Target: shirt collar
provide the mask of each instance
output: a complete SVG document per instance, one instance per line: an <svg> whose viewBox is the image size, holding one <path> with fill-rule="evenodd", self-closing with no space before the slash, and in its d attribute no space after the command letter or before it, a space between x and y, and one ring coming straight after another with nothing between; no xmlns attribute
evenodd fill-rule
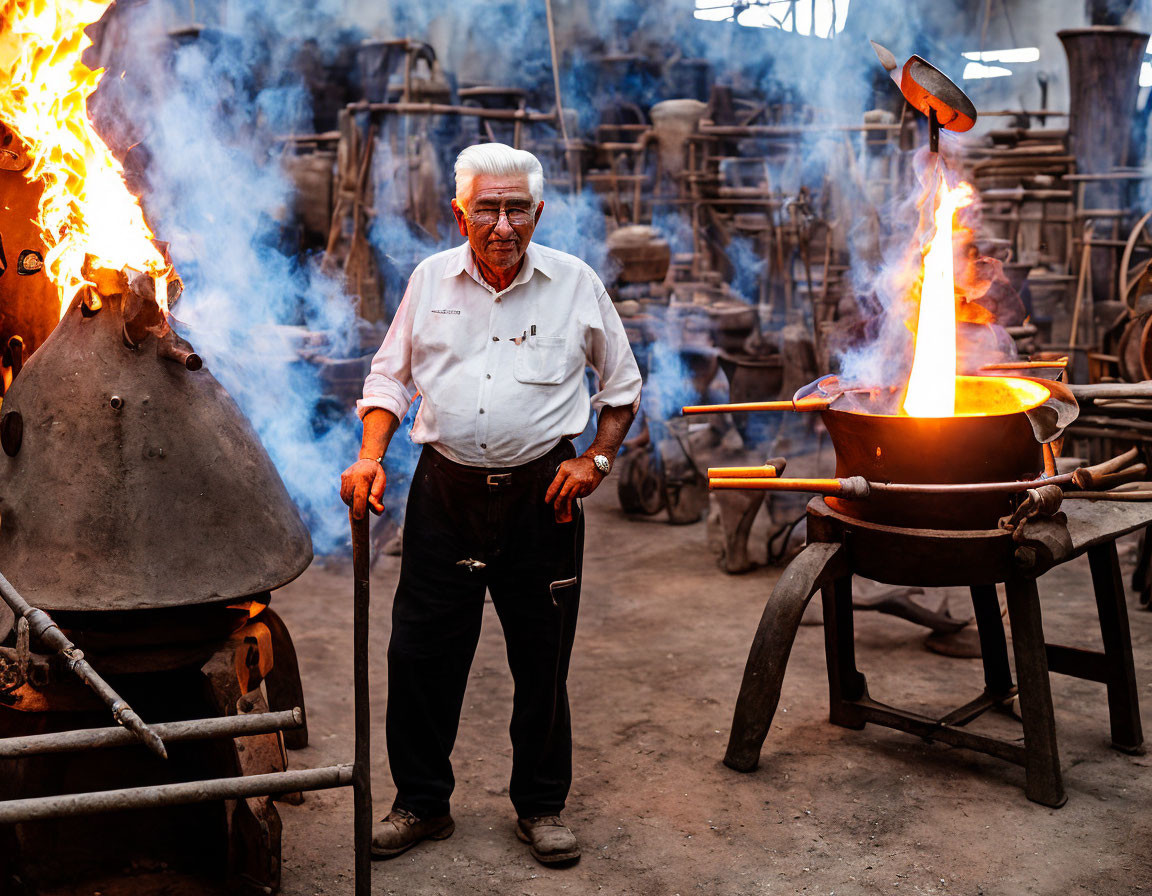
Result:
<svg viewBox="0 0 1152 896"><path fill-rule="evenodd" d="M515 279L503 292L507 292L515 286L529 282L535 273L539 272L550 280L554 279L552 261L530 242L525 252L522 266ZM452 279L462 274L467 274L479 283L491 288L484 280L477 266L470 245L466 242L450 256L442 279Z"/></svg>
<svg viewBox="0 0 1152 896"><path fill-rule="evenodd" d="M450 252L445 265L443 279L452 279L463 273L468 273L470 265L474 265L471 253L471 246L466 242Z"/></svg>

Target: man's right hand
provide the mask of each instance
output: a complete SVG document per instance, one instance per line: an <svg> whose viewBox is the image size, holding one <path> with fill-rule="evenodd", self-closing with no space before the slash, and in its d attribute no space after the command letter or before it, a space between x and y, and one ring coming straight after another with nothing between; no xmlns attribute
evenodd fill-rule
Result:
<svg viewBox="0 0 1152 896"><path fill-rule="evenodd" d="M358 520L363 518L368 505L379 515L384 509L381 499L386 483L386 475L381 464L372 459L359 459L342 473L340 493L343 501L352 507L352 516Z"/></svg>

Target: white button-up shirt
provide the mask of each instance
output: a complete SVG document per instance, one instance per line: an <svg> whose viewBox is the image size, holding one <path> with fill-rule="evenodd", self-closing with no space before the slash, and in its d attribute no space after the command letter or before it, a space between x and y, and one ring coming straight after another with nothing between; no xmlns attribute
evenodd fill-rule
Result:
<svg viewBox="0 0 1152 896"><path fill-rule="evenodd" d="M547 453L562 437L580 434L587 424L590 408L638 406L642 381L619 316L599 279L589 266L574 256L532 242L527 249L520 272L509 286L499 293L482 278L468 244L426 258L412 273L404 298L373 362L357 410L361 417L373 408L383 408L403 419L417 393L423 398L412 429L413 442L431 445L451 460L471 466L508 467L529 462ZM599 391L590 397L584 376L587 365L599 376Z"/></svg>

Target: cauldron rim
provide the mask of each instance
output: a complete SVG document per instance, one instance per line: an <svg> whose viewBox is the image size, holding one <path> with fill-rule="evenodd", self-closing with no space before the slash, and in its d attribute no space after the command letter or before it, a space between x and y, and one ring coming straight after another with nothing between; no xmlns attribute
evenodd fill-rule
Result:
<svg viewBox="0 0 1152 896"><path fill-rule="evenodd" d="M846 390L834 399L831 404L823 413L843 413L863 417L943 422L959 419L983 419L1009 417L1019 414L1025 414L1048 401L1053 395L1039 379L1025 377L985 376L964 376L958 375L955 381L969 384L991 380L1030 384L1035 390L1035 400L1008 410L993 412L965 413L936 416L914 416L904 413L886 413L846 407L837 407L837 403L846 395L850 393L859 394L862 390ZM802 389L796 397L801 397Z"/></svg>

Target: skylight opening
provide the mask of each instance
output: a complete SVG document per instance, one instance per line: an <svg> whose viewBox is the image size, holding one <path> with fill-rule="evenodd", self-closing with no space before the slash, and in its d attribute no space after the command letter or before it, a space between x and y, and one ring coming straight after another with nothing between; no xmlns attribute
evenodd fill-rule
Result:
<svg viewBox="0 0 1152 896"><path fill-rule="evenodd" d="M999 66L993 66L985 65L979 62L968 62L965 67L962 77L965 80L971 80L1010 76L1013 72L1006 68Z"/></svg>
<svg viewBox="0 0 1152 896"><path fill-rule="evenodd" d="M1013 74L1013 70L1004 66L1011 64L1024 64L1036 62L1041 57L1038 47L1020 47L1004 49L963 52L962 57L969 61L966 65L962 76L964 80L971 80L1009 76ZM998 65L991 65L987 63L1001 63Z"/></svg>
<svg viewBox="0 0 1152 896"><path fill-rule="evenodd" d="M1040 56L1039 49L1035 47L1023 47L1011 49L966 52L962 54L965 59L987 63L991 62L1008 63L1028 63L1038 61Z"/></svg>
<svg viewBox="0 0 1152 896"><path fill-rule="evenodd" d="M830 38L844 29L850 0L696 0L695 19L709 21L732 21L744 27L774 28L806 36Z"/></svg>

